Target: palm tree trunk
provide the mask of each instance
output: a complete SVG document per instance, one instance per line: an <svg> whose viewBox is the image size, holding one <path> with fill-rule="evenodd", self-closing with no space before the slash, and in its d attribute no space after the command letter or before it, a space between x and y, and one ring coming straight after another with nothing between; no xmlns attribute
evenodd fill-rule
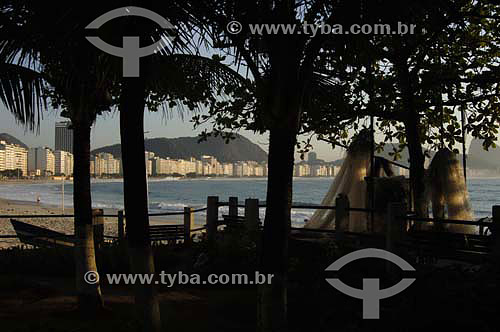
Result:
<svg viewBox="0 0 500 332"><path fill-rule="evenodd" d="M270 139L268 161L268 179L264 233L260 263L260 272L274 275L271 285L263 285L259 286L258 310L258 331L283 331L287 329L287 278L288 256L288 239L291 223L292 186L293 176L294 152L296 141L296 136L293 128L276 128L270 130Z"/></svg>
<svg viewBox="0 0 500 332"><path fill-rule="evenodd" d="M124 78L120 103L120 127L124 184L124 201L127 224L127 235L129 247L131 269L133 274L146 274L150 275L155 273L154 262L149 236L148 198L146 175L144 140L144 127L145 87L143 78ZM154 285L145 285L135 284L135 299L137 312L143 324L142 331L160 331L161 327L159 304Z"/></svg>
<svg viewBox="0 0 500 332"><path fill-rule="evenodd" d="M73 142L74 164L74 192L73 197L76 246L75 251L76 283L79 309L86 312L90 312L98 310L103 307L102 297L99 283L91 284L85 282L84 277L85 273L92 271L97 272L92 220L92 209L90 175L90 139L91 125L90 121L73 121Z"/></svg>

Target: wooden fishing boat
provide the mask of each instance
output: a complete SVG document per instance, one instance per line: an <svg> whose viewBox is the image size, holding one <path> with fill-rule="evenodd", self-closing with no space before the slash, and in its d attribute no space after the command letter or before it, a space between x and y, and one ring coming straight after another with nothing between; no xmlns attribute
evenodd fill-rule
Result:
<svg viewBox="0 0 500 332"><path fill-rule="evenodd" d="M30 224L13 219L9 219L19 239L22 243L39 247L75 247L75 241L74 236L58 232L41 227L32 225Z"/></svg>

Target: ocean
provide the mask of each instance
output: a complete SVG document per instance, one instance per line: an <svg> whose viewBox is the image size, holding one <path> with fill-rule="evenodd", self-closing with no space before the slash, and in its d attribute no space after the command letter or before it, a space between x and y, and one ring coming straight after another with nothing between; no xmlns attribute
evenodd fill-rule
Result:
<svg viewBox="0 0 500 332"><path fill-rule="evenodd" d="M245 198L257 198L264 201L266 196L266 186L267 180L263 178L234 178L186 179L167 178L163 179L149 179L149 207L151 213L182 211L183 207L188 206L196 208L205 206L207 196L213 195L218 196L220 201L227 201L229 196L238 196L242 205ZM13 184L15 183L0 184L0 197L13 200L33 202L39 197L42 204L61 206L62 202L62 183L53 183ZM468 185L471 204L476 218L491 216L491 205L500 204L500 178L477 178L468 180ZM334 178L294 178L293 199L294 203L320 204ZM123 192L121 180L94 180L92 184L93 206L98 208L123 209ZM304 220L310 218L314 210L298 209L292 209L292 219L295 225L303 224ZM72 183L65 182L65 206L72 206ZM227 213L227 208L221 208L221 214ZM261 209L262 218L265 210Z"/></svg>

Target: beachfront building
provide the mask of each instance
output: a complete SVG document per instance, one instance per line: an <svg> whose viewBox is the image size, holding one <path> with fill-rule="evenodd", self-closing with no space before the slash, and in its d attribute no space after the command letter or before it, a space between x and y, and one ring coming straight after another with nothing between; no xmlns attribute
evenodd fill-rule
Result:
<svg viewBox="0 0 500 332"><path fill-rule="evenodd" d="M202 175L203 173L203 162L199 160L193 158L195 163L195 174L198 175Z"/></svg>
<svg viewBox="0 0 500 332"><path fill-rule="evenodd" d="M223 165L222 163L223 171L223 175L226 176L233 176L233 164L229 163L224 163Z"/></svg>
<svg viewBox="0 0 500 332"><path fill-rule="evenodd" d="M28 174L36 176L51 176L55 174L55 154L50 148L46 147L38 147L34 148L30 148L28 152Z"/></svg>
<svg viewBox="0 0 500 332"><path fill-rule="evenodd" d="M243 166L241 162L236 162L238 163L233 163L233 176L236 177L242 177L243 171Z"/></svg>
<svg viewBox="0 0 500 332"><path fill-rule="evenodd" d="M263 177L266 172L265 171L265 166L263 165L255 165L253 171L253 175L257 177Z"/></svg>
<svg viewBox="0 0 500 332"><path fill-rule="evenodd" d="M396 176L397 175L402 176L409 177L409 169L404 168L396 165L393 165L393 169Z"/></svg>
<svg viewBox="0 0 500 332"><path fill-rule="evenodd" d="M157 176L160 175L168 175L181 174L182 176L181 172L183 172L183 165L180 164L178 160L167 158L165 159L157 157L153 160L152 169L152 173Z"/></svg>
<svg viewBox="0 0 500 332"><path fill-rule="evenodd" d="M201 159L203 166L203 170L202 175L208 176L212 176L223 175L223 168L222 166L217 160L214 156L205 155L201 155Z"/></svg>
<svg viewBox="0 0 500 332"><path fill-rule="evenodd" d="M73 173L74 161L73 154L70 153L66 151L59 150L54 152L55 158L55 173L56 175L60 175L71 176ZM91 164L91 168L92 170L92 166ZM93 161L90 162L93 163Z"/></svg>
<svg viewBox="0 0 500 332"><path fill-rule="evenodd" d="M109 153L99 153L92 158L90 167L91 175L95 176L112 175L119 175L121 170L121 162L119 159L115 159L113 155Z"/></svg>
<svg viewBox="0 0 500 332"><path fill-rule="evenodd" d="M332 167L324 164L314 164L310 166L310 176L317 177L323 177L330 176Z"/></svg>
<svg viewBox="0 0 500 332"><path fill-rule="evenodd" d="M318 159L316 154L311 151L308 155L308 160L299 162L294 165L294 173L293 173L295 177L331 177L335 176L338 172L340 168L333 162L325 162L324 160Z"/></svg>
<svg viewBox="0 0 500 332"><path fill-rule="evenodd" d="M301 177L310 176L310 165L306 163L299 163L294 165L294 176L297 177Z"/></svg>
<svg viewBox="0 0 500 332"><path fill-rule="evenodd" d="M317 154L318 153L313 152L309 152L308 155L308 163L313 164L317 162L318 161Z"/></svg>
<svg viewBox="0 0 500 332"><path fill-rule="evenodd" d="M5 165L6 151L5 147L2 147L4 146L0 144L0 171L4 171L5 169Z"/></svg>
<svg viewBox="0 0 500 332"><path fill-rule="evenodd" d="M153 165L152 167L153 163L152 160L148 159L147 161L146 159L146 171L148 176L152 176L153 174Z"/></svg>
<svg viewBox="0 0 500 332"><path fill-rule="evenodd" d="M70 121L65 121L61 122L55 122L55 151L65 151L73 154L73 131L74 130L70 129L71 123Z"/></svg>
<svg viewBox="0 0 500 332"><path fill-rule="evenodd" d="M28 150L22 146L14 144L10 144L5 141L0 141L0 171L9 171L7 170L15 171L17 170L19 176L28 176Z"/></svg>

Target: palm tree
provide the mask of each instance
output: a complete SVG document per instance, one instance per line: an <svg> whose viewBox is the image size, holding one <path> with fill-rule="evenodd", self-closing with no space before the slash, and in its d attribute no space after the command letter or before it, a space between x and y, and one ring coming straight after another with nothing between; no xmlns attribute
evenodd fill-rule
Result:
<svg viewBox="0 0 500 332"><path fill-rule="evenodd" d="M64 26L70 30L76 20L71 11L65 7L50 10L41 4L5 1L0 9L2 24L0 28L0 64L9 71L4 71L0 83L0 97L6 106L23 123L27 123L32 130L39 120L39 116L48 96L55 106L63 106L64 110L61 115L70 118L74 132L74 215L76 244L75 253L75 275L79 309L85 312L99 310L103 305L99 283L92 285L85 282L83 276L88 271L97 271L93 239L92 216L92 206L90 186L90 128L101 110L109 109L108 87L104 82L102 73L98 68L100 61L92 47L86 43L73 41L70 34L62 36L55 33Z"/></svg>
<svg viewBox="0 0 500 332"><path fill-rule="evenodd" d="M93 238L90 220L91 214L89 163L90 127L99 111L110 107L109 89L116 84L115 91L119 91L120 125L121 130L125 204L132 271L136 273L155 273L148 232L149 223L145 177L137 174L145 174L143 123L145 103L161 105L165 111L173 104L180 108L184 105L191 109L217 99L216 93L223 84L233 81L242 82L235 72L216 61L195 55L159 55L155 57L155 69L138 78L121 80L117 78L121 73L121 59L110 59L104 54L96 56L94 47L82 39L81 28L85 25L80 18L84 16L93 18L100 16L102 12L89 14L81 8L61 8L56 17L64 17L64 24L70 32L65 38L52 40L48 32L55 27L43 27L42 37L28 33L40 27L38 21L29 21L29 26L22 29L16 25L11 29L3 29L6 35L19 36L5 39L10 41L0 44L0 54L10 61L16 60L21 63L26 59L34 59L43 66L45 78L53 87L51 95L52 100L66 108L65 115L71 118L75 135L75 189L75 229L82 249L76 257L83 264L77 264L77 276L81 277L83 272L95 269L95 257L93 251ZM144 330L158 330L160 326L158 303L152 285L136 285L136 303L144 324ZM80 297L82 304L101 304L100 291L97 287L91 296L86 290ZM123 35L124 27L106 31L110 37ZM30 7L31 11L48 20L42 9ZM77 285L85 286L77 277ZM22 61L17 58L19 54L23 54ZM134 35L142 35L144 31L139 31ZM143 63L143 68L148 68L147 64Z"/></svg>
<svg viewBox="0 0 500 332"><path fill-rule="evenodd" d="M144 142L144 112L147 101L162 105L168 112L168 105L172 103L179 105L183 102L191 109L201 107L200 103L210 103L219 97L214 94L225 84L246 84L239 75L228 67L210 59L194 55L157 56L155 62L143 61L141 69L141 76L136 78L123 78L120 99L120 125L124 186L124 202L127 220L127 234L132 272L140 274L155 274L154 261L149 236L149 224L147 192L146 171L144 157L145 153ZM160 331L161 323L158 299L155 295L154 285L136 285L136 302L138 309L143 316L143 331Z"/></svg>

